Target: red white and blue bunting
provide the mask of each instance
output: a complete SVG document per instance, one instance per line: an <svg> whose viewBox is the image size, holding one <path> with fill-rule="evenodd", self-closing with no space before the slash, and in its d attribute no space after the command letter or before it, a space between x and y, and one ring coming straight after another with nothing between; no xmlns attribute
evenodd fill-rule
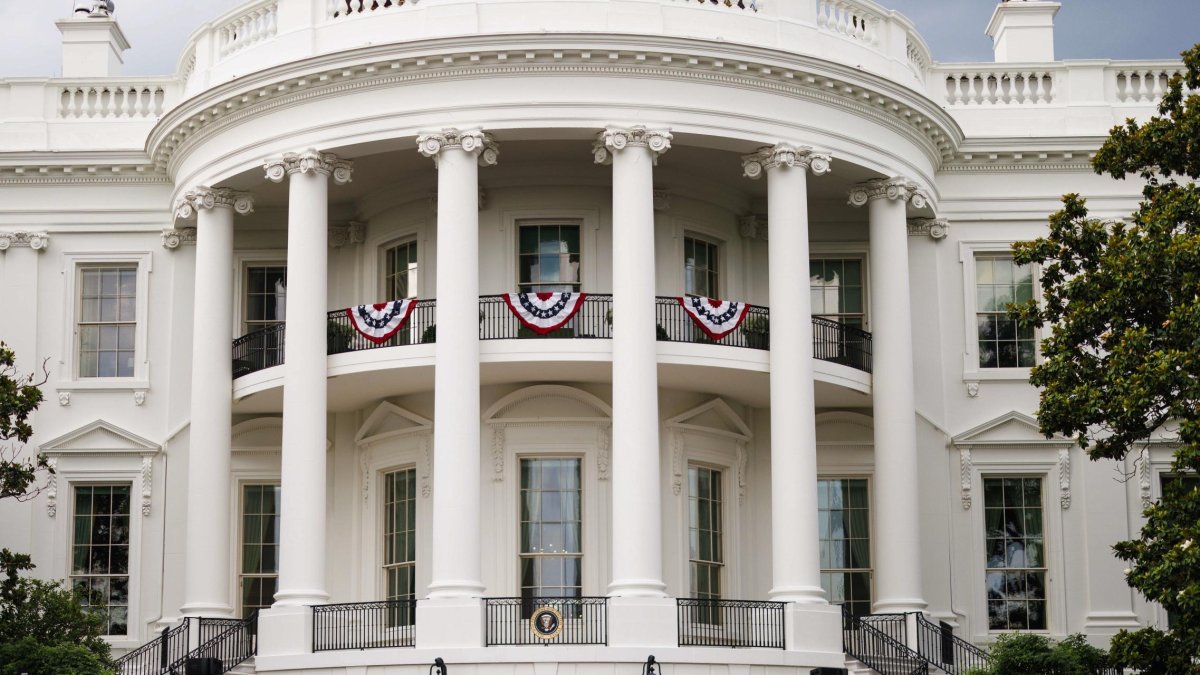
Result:
<svg viewBox="0 0 1200 675"><path fill-rule="evenodd" d="M353 307L346 310L353 328L366 339L376 344L381 344L387 341L402 329L416 305L416 299L404 299L381 303Z"/></svg>
<svg viewBox="0 0 1200 675"><path fill-rule="evenodd" d="M692 321L713 340L719 340L739 327L746 315L749 306L745 303L728 301L696 296L686 296L677 298Z"/></svg>
<svg viewBox="0 0 1200 675"><path fill-rule="evenodd" d="M586 294L573 292L538 292L536 293L507 293L502 296L510 310L524 326L539 334L548 334L569 322L581 307Z"/></svg>

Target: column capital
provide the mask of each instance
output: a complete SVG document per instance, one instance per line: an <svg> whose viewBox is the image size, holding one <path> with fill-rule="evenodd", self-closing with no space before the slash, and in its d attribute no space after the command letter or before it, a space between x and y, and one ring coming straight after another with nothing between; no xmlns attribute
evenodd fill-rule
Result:
<svg viewBox="0 0 1200 675"><path fill-rule="evenodd" d="M0 232L0 253L14 247L27 247L34 251L43 251L48 247L49 241L49 234L45 232L13 231L7 232Z"/></svg>
<svg viewBox="0 0 1200 675"><path fill-rule="evenodd" d="M744 176L753 179L759 179L765 172L782 166L808 168L815 175L819 176L831 172L832 154L825 152L819 152L808 146L798 146L782 143L774 146L766 146L742 158Z"/></svg>
<svg viewBox="0 0 1200 675"><path fill-rule="evenodd" d="M286 153L281 157L266 160L263 166L268 180L279 183L288 175L312 172L333 177L334 182L340 185L351 182L354 165L351 161L341 159L334 154L319 152L313 148L299 153Z"/></svg>
<svg viewBox="0 0 1200 675"><path fill-rule="evenodd" d="M253 212L254 198L250 193L236 191L228 188L213 188L206 186L199 186L186 192L176 204L176 216L181 219L188 219L194 216L198 211L219 208L230 208L240 215L247 215Z"/></svg>
<svg viewBox="0 0 1200 675"><path fill-rule="evenodd" d="M856 207L860 207L876 199L887 199L895 201L911 202L913 206L919 209L924 207L928 204L929 198L927 193L915 183L903 177L894 177L889 179L877 179L856 185L849 191L849 204Z"/></svg>
<svg viewBox="0 0 1200 675"><path fill-rule="evenodd" d="M193 227L185 228L167 228L162 230L161 235L162 246L169 250L175 250L184 245L195 245L197 238L197 229Z"/></svg>
<svg viewBox="0 0 1200 675"><path fill-rule="evenodd" d="M499 145L491 134L478 129L464 131L454 128L446 128L438 132L420 134L417 139L418 150L421 155L434 160L435 166L439 166L439 159L442 152L448 149L458 149L477 157L480 166L493 166L498 163Z"/></svg>
<svg viewBox="0 0 1200 675"><path fill-rule="evenodd" d="M749 240L760 239L763 241L768 241L769 234L767 218L753 214L749 214L738 217L739 232L742 237Z"/></svg>
<svg viewBox="0 0 1200 675"><path fill-rule="evenodd" d="M328 226L328 244L330 248L341 248L349 244L362 244L365 238L366 224L361 222L352 220L342 223Z"/></svg>
<svg viewBox="0 0 1200 675"><path fill-rule="evenodd" d="M951 225L947 219L936 219L918 218L908 220L908 232L909 236L928 236L935 240L942 240L947 236Z"/></svg>
<svg viewBox="0 0 1200 675"><path fill-rule="evenodd" d="M646 148L651 151L654 163L657 164L658 157L668 151L671 147L672 133L666 129L649 129L641 124L629 127L608 127L598 135L593 145L594 162L598 164L611 164L613 155L627 147L637 147Z"/></svg>

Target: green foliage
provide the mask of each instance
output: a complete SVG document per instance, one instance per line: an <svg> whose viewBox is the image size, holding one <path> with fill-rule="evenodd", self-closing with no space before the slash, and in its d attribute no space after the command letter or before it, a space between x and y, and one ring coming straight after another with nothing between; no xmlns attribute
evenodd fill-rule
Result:
<svg viewBox="0 0 1200 675"><path fill-rule="evenodd" d="M33 638L26 637L14 642L0 644L0 675L110 675L116 672L109 660L101 657L83 646L68 643L60 644L44 644Z"/></svg>
<svg viewBox="0 0 1200 675"><path fill-rule="evenodd" d="M1026 675L1098 675L1110 667L1104 651L1087 643L1086 638L1080 634L1072 635L1057 643L1043 635L1028 633L1001 634L990 650L992 661L990 667L972 670L969 675L1008 675L1019 673Z"/></svg>
<svg viewBox="0 0 1200 675"><path fill-rule="evenodd" d="M339 321L329 320L327 323L327 354L339 354L348 351L351 342L355 334L353 329L349 325Z"/></svg>
<svg viewBox="0 0 1200 675"><path fill-rule="evenodd" d="M34 568L28 555L12 553L6 549L0 552L0 570L5 574L0 584L0 645L10 645L27 639L47 647L59 645L72 646L85 651L102 664L109 664L109 646L102 638L102 619L81 606L79 598L59 583L23 577L19 573ZM9 662L0 657L0 674L5 673ZM31 674L35 672L78 672L69 670L47 671L28 670ZM56 654L47 653L44 658L54 658Z"/></svg>
<svg viewBox="0 0 1200 675"><path fill-rule="evenodd" d="M1041 346L1045 361L1031 370L1031 383L1041 388L1038 420L1043 433L1074 436L1092 459L1120 459L1155 433L1178 437L1180 444L1174 456L1174 473L1200 471L1200 191L1193 181L1200 176L1200 95L1183 96L1183 87L1200 91L1200 45L1184 53L1187 75L1174 77L1155 118L1141 125L1131 120L1114 130L1093 161L1096 171L1121 180L1133 174L1146 181L1142 201L1129 224L1090 219L1085 201L1076 194L1065 195L1063 209L1051 217L1049 235L1013 246L1017 263L1040 265L1044 298L1013 309L1023 325L1050 326L1050 333ZM1146 673L1200 673L1194 659L1200 657L1200 545L1200 489L1165 489L1163 502L1148 509L1140 538L1115 545L1116 556L1130 563L1127 583L1177 617L1170 632L1150 629L1117 635L1112 644L1116 665L1139 668Z"/></svg>
<svg viewBox="0 0 1200 675"><path fill-rule="evenodd" d="M45 381L35 382L32 375L19 375L15 367L15 352L4 343L0 341L0 445L0 498L12 498L23 499L29 496L39 469L48 469L45 458L39 456L35 462L18 460L19 449L6 445L11 441L21 444L27 443L33 432L28 419L44 399L38 385Z"/></svg>

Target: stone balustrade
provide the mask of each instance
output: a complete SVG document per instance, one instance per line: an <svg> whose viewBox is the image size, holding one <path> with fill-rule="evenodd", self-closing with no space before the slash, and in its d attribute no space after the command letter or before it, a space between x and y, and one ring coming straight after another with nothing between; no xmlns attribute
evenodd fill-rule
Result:
<svg viewBox="0 0 1200 675"><path fill-rule="evenodd" d="M247 10L222 24L218 29L219 53L223 58L260 42L268 40L276 35L278 18L278 3L274 0L262 2L256 2Z"/></svg>
<svg viewBox="0 0 1200 675"><path fill-rule="evenodd" d="M57 117L61 119L158 119L169 107L172 83L116 82L93 82L63 85L59 87Z"/></svg>

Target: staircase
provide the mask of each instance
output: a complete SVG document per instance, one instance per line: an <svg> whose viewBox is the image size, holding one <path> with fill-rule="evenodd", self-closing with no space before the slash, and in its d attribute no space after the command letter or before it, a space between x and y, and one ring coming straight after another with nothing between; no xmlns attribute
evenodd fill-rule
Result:
<svg viewBox="0 0 1200 675"><path fill-rule="evenodd" d="M239 664L227 672L231 675L256 675L256 671L253 656L251 658Z"/></svg>
<svg viewBox="0 0 1200 675"><path fill-rule="evenodd" d="M199 664L204 673L232 673L240 675L252 675L256 672L253 663L257 645L257 611L244 619L219 619L201 618L197 620L186 618L178 625L163 630L160 636L116 660L117 672L121 675L178 675ZM199 646L189 651L194 620L198 625Z"/></svg>
<svg viewBox="0 0 1200 675"><path fill-rule="evenodd" d="M949 625L943 622L933 623L922 613L853 616L843 607L843 644L847 656L846 667L850 675L926 675L930 674L963 675L972 669L986 667L991 659L986 652L954 635ZM915 624L916 634L910 636L908 627Z"/></svg>

